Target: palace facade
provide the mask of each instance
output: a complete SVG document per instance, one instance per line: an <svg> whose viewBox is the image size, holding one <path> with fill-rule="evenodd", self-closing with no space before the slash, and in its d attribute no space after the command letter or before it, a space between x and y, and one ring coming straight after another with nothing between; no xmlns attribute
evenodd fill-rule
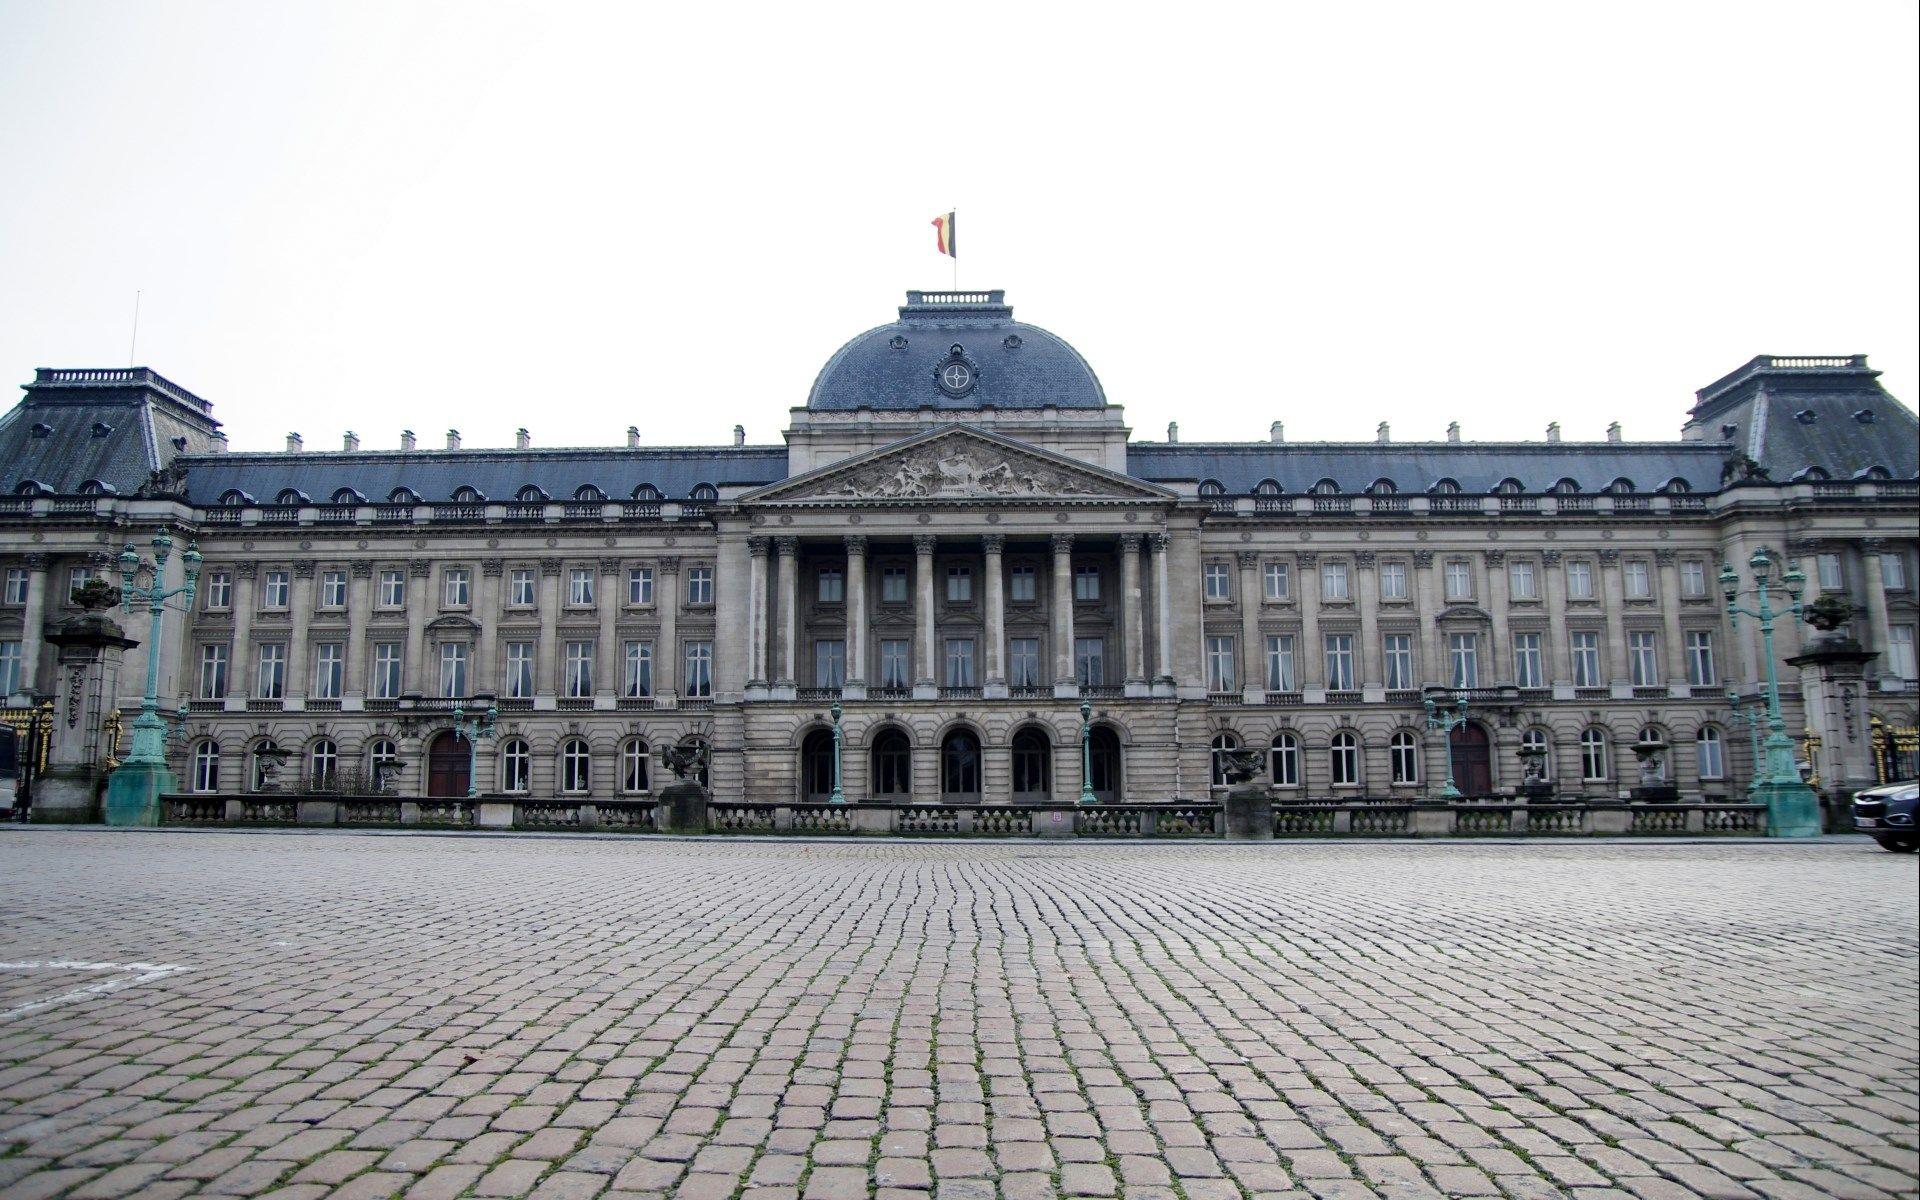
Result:
<svg viewBox="0 0 1920 1200"><path fill-rule="evenodd" d="M1543 440L1410 442L1288 443L1277 420L1262 441L1137 441L1086 361L1060 337L1014 319L1000 292L911 292L896 320L855 337L829 359L779 445L648 446L635 429L619 447L467 449L450 430L444 446L368 449L350 432L340 449L229 453L210 403L149 370L41 370L0 426L0 690L20 709L56 688L55 632L88 576L119 580L115 554L165 526L205 556L190 614L169 617L160 646L130 649L118 677L119 711L137 712L148 652L158 651L163 708L180 715L172 753L182 790L234 792L261 785L278 748L307 786L360 788L379 760L402 795L466 795L472 766L483 794L642 796L663 782L657 750L690 737L708 741L715 796L759 800L822 798L832 785L831 706L840 705L848 797L1002 803L1078 797L1085 759L1097 797L1127 803L1207 796L1218 747L1266 747L1279 797L1424 797L1451 770L1469 795L1512 794L1524 744L1542 748L1559 794L1616 797L1639 780L1630 746L1650 734L1674 746L1669 776L1687 795L1741 795L1752 767L1749 709L1767 674L1751 622L1730 628L1716 575L1764 547L1801 564L1813 595L1844 595L1871 650L1869 710L1889 728L1915 725L1918 428L1861 357L1758 357L1700 391L1677 440L1574 442L1547 425ZM1467 702L1468 723L1447 736L1427 730L1422 698ZM498 728L470 750L453 723L493 704ZM1790 729L1801 730L1807 681L1782 665ZM1780 657L1795 654L1804 628L1782 622Z"/></svg>

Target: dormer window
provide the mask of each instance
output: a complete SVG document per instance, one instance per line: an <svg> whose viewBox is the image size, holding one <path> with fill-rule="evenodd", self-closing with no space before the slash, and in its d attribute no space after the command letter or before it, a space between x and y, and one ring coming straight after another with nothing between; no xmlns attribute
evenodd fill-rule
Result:
<svg viewBox="0 0 1920 1200"><path fill-rule="evenodd" d="M30 428L30 436L35 439L46 439L53 433L53 427L43 422L33 424Z"/></svg>
<svg viewBox="0 0 1920 1200"><path fill-rule="evenodd" d="M113 426L102 422L95 421L90 428L90 433L93 438L104 438L111 434Z"/></svg>
<svg viewBox="0 0 1920 1200"><path fill-rule="evenodd" d="M1855 411L1852 415L1854 420L1858 423L1864 425L1873 423L1875 419L1875 414L1870 409L1861 409Z"/></svg>
<svg viewBox="0 0 1920 1200"><path fill-rule="evenodd" d="M1524 491L1524 487L1518 479L1508 478L1501 481L1495 488L1495 493L1506 495L1520 494Z"/></svg>
<svg viewBox="0 0 1920 1200"><path fill-rule="evenodd" d="M1818 416L1812 409L1804 409L1797 411L1794 415L1794 419L1799 423L1803 425L1812 425L1817 422Z"/></svg>
<svg viewBox="0 0 1920 1200"><path fill-rule="evenodd" d="M470 486L463 486L455 489L451 496L451 500L456 503L470 504L483 502L484 498L478 490Z"/></svg>
<svg viewBox="0 0 1920 1200"><path fill-rule="evenodd" d="M522 487L515 493L515 500L520 503L538 503L546 501L549 497L545 491L534 485L529 484Z"/></svg>
<svg viewBox="0 0 1920 1200"><path fill-rule="evenodd" d="M1441 495L1458 495L1461 490L1460 485L1454 480L1448 478L1440 480L1434 484L1430 490L1432 494Z"/></svg>

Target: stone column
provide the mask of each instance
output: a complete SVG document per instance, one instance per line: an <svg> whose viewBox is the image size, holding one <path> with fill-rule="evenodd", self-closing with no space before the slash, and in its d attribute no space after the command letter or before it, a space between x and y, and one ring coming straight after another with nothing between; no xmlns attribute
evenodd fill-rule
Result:
<svg viewBox="0 0 1920 1200"><path fill-rule="evenodd" d="M1319 626L1319 615L1323 585L1320 577L1317 552L1301 551L1296 554L1298 576L1297 590L1301 619L1300 643L1295 648L1295 685L1305 693L1311 693L1308 703L1322 701L1326 690L1325 669L1325 654Z"/></svg>
<svg viewBox="0 0 1920 1200"><path fill-rule="evenodd" d="M775 687L785 698L792 698L797 687L797 643L799 634L798 611L798 539L794 537L779 537L774 540L778 557L777 572L780 639L780 658Z"/></svg>
<svg viewBox="0 0 1920 1200"><path fill-rule="evenodd" d="M560 578L563 564L559 558L542 558L539 563L539 609L540 631L536 652L534 688L536 708L550 710L556 708L556 697L560 689L564 652L558 640L558 624L561 607Z"/></svg>
<svg viewBox="0 0 1920 1200"><path fill-rule="evenodd" d="M1550 549L1542 551L1542 570L1548 617L1548 625L1544 639L1542 668L1555 699L1572 699L1574 695L1572 683L1571 644L1567 632L1567 595L1560 550ZM1556 747L1554 762L1558 762L1558 751Z"/></svg>
<svg viewBox="0 0 1920 1200"><path fill-rule="evenodd" d="M504 566L502 559L488 558L480 562L480 578L474 596L473 618L478 626L474 649L474 660L470 665L473 693L498 695L500 691L500 670L498 642L498 627L502 609L500 590Z"/></svg>
<svg viewBox="0 0 1920 1200"><path fill-rule="evenodd" d="M935 537L930 534L919 534L913 540L915 551L915 614L919 661L914 676L914 698L937 698L936 674L934 563Z"/></svg>
<svg viewBox="0 0 1920 1200"><path fill-rule="evenodd" d="M1141 572L1142 534L1128 533L1119 538L1123 610L1123 631L1126 671L1123 683L1125 695L1131 697L1148 696L1148 679L1146 665L1146 628L1144 623Z"/></svg>
<svg viewBox="0 0 1920 1200"><path fill-rule="evenodd" d="M1479 676L1481 686L1494 686L1500 683L1513 681L1512 650L1510 623L1511 600L1504 550L1488 550L1481 555L1485 573L1485 593L1491 618L1491 644L1481 657ZM1490 753L1497 753L1497 748L1490 744Z"/></svg>
<svg viewBox="0 0 1920 1200"><path fill-rule="evenodd" d="M408 628L402 694L437 695L437 675L430 674L426 659L425 627L430 609L437 607L432 585L431 560L414 558L408 564L407 607Z"/></svg>
<svg viewBox="0 0 1920 1200"><path fill-rule="evenodd" d="M768 683L768 641L769 631L767 605L767 557L772 545L767 537L750 537L748 543L750 572L749 581L750 642L747 689L751 699L764 699ZM664 607L664 602L656 591L656 605Z"/></svg>
<svg viewBox="0 0 1920 1200"><path fill-rule="evenodd" d="M622 562L617 558L602 558L598 565L599 574L595 598L598 626L595 659L595 709L614 709L620 686L619 674L621 661L617 625L621 597L619 593ZM486 626L483 619L483 637Z"/></svg>
<svg viewBox="0 0 1920 1200"><path fill-rule="evenodd" d="M1674 550L1662 548L1654 551L1657 571L1658 602L1661 608L1664 667L1669 696L1686 698L1690 693L1686 669L1684 638L1680 617L1681 598L1679 575ZM1679 756L1688 760L1697 771L1697 763L1688 756Z"/></svg>
<svg viewBox="0 0 1920 1200"><path fill-rule="evenodd" d="M56 704L47 771L36 781L30 815L35 822L84 822L98 819L100 807L96 800L105 775L103 759L112 749L102 745L103 723L113 706L123 651L138 644L106 613L90 609L60 622L50 639L58 648L58 673L54 686ZM105 815L110 824L158 825L159 811L148 795L145 803L130 811L108 811ZM163 790L172 783L163 765L159 770ZM135 609L136 616L147 616L145 604Z"/></svg>
<svg viewBox="0 0 1920 1200"><path fill-rule="evenodd" d="M1861 561L1865 577L1862 582L1868 613L1866 648L1879 652L1879 657L1867 668L1873 679L1891 678L1891 666L1887 657L1891 642L1891 625L1881 560L1883 556L1898 555L1898 548L1880 539L1873 539L1864 543Z"/></svg>
<svg viewBox="0 0 1920 1200"><path fill-rule="evenodd" d="M677 705L677 677L681 659L677 638L677 615L682 596L679 580L680 564L678 558L660 558L656 564L656 607L658 614L658 643L655 648L653 666L655 706L671 708Z"/></svg>
<svg viewBox="0 0 1920 1200"><path fill-rule="evenodd" d="M864 699L866 694L868 649L868 619L866 586L868 573L866 536L862 535L847 535L844 540L847 557L845 570L846 654L846 683L842 694L851 699Z"/></svg>
<svg viewBox="0 0 1920 1200"><path fill-rule="evenodd" d="M1415 578L1416 613L1418 630L1417 647L1420 675L1417 684L1422 687L1445 682L1441 641L1442 633L1438 624L1439 606L1435 575L1440 569L1431 550L1416 550L1413 555L1413 567Z"/></svg>
<svg viewBox="0 0 1920 1200"><path fill-rule="evenodd" d="M1613 698L1632 698L1624 616L1626 610L1623 579L1618 549L1604 548L1597 552L1607 640L1606 659L1609 684Z"/></svg>
<svg viewBox="0 0 1920 1200"><path fill-rule="evenodd" d="M1005 600L1003 574L1004 535L993 533L982 537L984 605L986 651L983 696L987 698L1005 698L1008 694L1005 660Z"/></svg>
<svg viewBox="0 0 1920 1200"><path fill-rule="evenodd" d="M343 709L357 710L363 707L370 650L367 640L367 615L371 608L368 595L373 568L371 560L357 559L349 562L348 632L343 652L346 657L344 667Z"/></svg>
<svg viewBox="0 0 1920 1200"><path fill-rule="evenodd" d="M1055 693L1057 697L1075 698L1079 692L1074 667L1074 608L1072 562L1073 535L1069 533L1054 533L1051 539L1053 562L1052 598L1054 622L1055 662Z"/></svg>
<svg viewBox="0 0 1920 1200"><path fill-rule="evenodd" d="M290 628L286 686L287 708L304 709L306 695L309 690L309 630L315 600L314 585L316 562L309 559L295 561L292 565L289 602L290 610Z"/></svg>
<svg viewBox="0 0 1920 1200"><path fill-rule="evenodd" d="M1148 543L1152 559L1156 616L1156 671L1153 681L1153 694L1160 696L1173 696L1177 688L1172 651L1173 620L1169 587L1168 535L1160 532L1149 535Z"/></svg>
<svg viewBox="0 0 1920 1200"><path fill-rule="evenodd" d="M1240 680L1242 694L1247 703L1256 704L1263 702L1265 688L1264 655L1259 622L1260 607L1259 552L1243 550L1236 553L1237 575L1237 601L1240 618Z"/></svg>
<svg viewBox="0 0 1920 1200"><path fill-rule="evenodd" d="M20 688L22 692L33 694L41 684L40 662L43 652L49 567L50 557L42 552L26 555L25 561L30 575L23 619Z"/></svg>
<svg viewBox="0 0 1920 1200"><path fill-rule="evenodd" d="M233 638L229 654L228 694L226 707L230 710L244 710L246 698L252 691L254 666L250 636L255 604L255 584L258 572L258 561L249 560L234 564L234 588L232 600Z"/></svg>
<svg viewBox="0 0 1920 1200"><path fill-rule="evenodd" d="M1354 588L1361 621L1357 662L1363 702L1378 703L1385 699L1382 645L1378 621L1378 593L1375 552L1362 550L1354 554Z"/></svg>

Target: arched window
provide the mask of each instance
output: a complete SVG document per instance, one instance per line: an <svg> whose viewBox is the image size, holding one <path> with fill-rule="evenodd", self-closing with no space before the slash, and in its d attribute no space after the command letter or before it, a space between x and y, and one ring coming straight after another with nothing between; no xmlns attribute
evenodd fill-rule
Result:
<svg viewBox="0 0 1920 1200"><path fill-rule="evenodd" d="M1692 491L1691 485L1684 478L1674 477L1668 480L1660 487L1660 491L1667 494L1686 494Z"/></svg>
<svg viewBox="0 0 1920 1200"><path fill-rule="evenodd" d="M1452 495L1461 493L1460 485L1454 480L1450 478L1442 478L1429 489L1430 493L1440 495Z"/></svg>
<svg viewBox="0 0 1920 1200"><path fill-rule="evenodd" d="M1525 489L1520 480L1509 477L1502 480L1494 489L1497 494L1509 495L1523 493Z"/></svg>
<svg viewBox="0 0 1920 1200"><path fill-rule="evenodd" d="M108 490L104 484L97 480L89 479L81 484L77 492L79 496L96 497L108 494Z"/></svg>
<svg viewBox="0 0 1920 1200"><path fill-rule="evenodd" d="M1338 495L1341 490L1337 482L1329 478L1323 478L1314 484L1311 490L1313 495Z"/></svg>
<svg viewBox="0 0 1920 1200"><path fill-rule="evenodd" d="M410 488L405 486L395 487L390 493L387 502L397 504L410 504L419 502L420 496Z"/></svg>
<svg viewBox="0 0 1920 1200"><path fill-rule="evenodd" d="M560 757L561 779L561 791L570 794L582 794L590 791L591 765L589 748L584 739L570 738L562 745Z"/></svg>
<svg viewBox="0 0 1920 1200"><path fill-rule="evenodd" d="M1017 732L1011 740L1013 791L1015 798L1030 801L1044 800L1051 792L1051 770L1052 750L1050 740L1044 731L1033 727L1026 727Z"/></svg>
<svg viewBox="0 0 1920 1200"><path fill-rule="evenodd" d="M1122 790L1122 751L1119 737L1113 728L1097 724L1090 732L1087 764L1092 788L1097 800L1102 803L1116 803L1120 801Z"/></svg>
<svg viewBox="0 0 1920 1200"><path fill-rule="evenodd" d="M874 738L870 754L871 766L871 795L876 798L898 799L908 797L912 791L911 768L911 745L906 735L898 728L888 728L879 732Z"/></svg>
<svg viewBox="0 0 1920 1200"><path fill-rule="evenodd" d="M1700 728L1696 734L1696 753L1699 777L1703 780L1720 780L1725 778L1725 761L1723 740L1719 730L1709 724Z"/></svg>
<svg viewBox="0 0 1920 1200"><path fill-rule="evenodd" d="M515 494L515 501L521 503L537 503L546 501L549 497L547 493L536 485L529 484L521 487Z"/></svg>
<svg viewBox="0 0 1920 1200"><path fill-rule="evenodd" d="M503 743L500 750L501 790L510 794L524 794L530 791L531 769L532 758L529 745L524 739L510 738Z"/></svg>
<svg viewBox="0 0 1920 1200"><path fill-rule="evenodd" d="M400 764L396 744L388 738L376 738L368 743L365 751L367 762L367 781L376 790L382 790L386 783L397 776Z"/></svg>
<svg viewBox="0 0 1920 1200"><path fill-rule="evenodd" d="M1563 477L1554 484L1551 490L1553 493L1561 495L1576 494L1582 491L1580 484L1571 478Z"/></svg>
<svg viewBox="0 0 1920 1200"><path fill-rule="evenodd" d="M275 503L281 505L291 505L295 506L308 503L308 497L296 489L287 488L281 490L276 497Z"/></svg>
<svg viewBox="0 0 1920 1200"><path fill-rule="evenodd" d="M1226 490L1223 484L1216 480L1209 479L1199 483L1198 494L1202 497L1219 497L1226 495Z"/></svg>
<svg viewBox="0 0 1920 1200"><path fill-rule="evenodd" d="M228 489L219 497L218 504L225 507L238 507L243 506L249 502L249 497L243 492L237 489Z"/></svg>
<svg viewBox="0 0 1920 1200"><path fill-rule="evenodd" d="M338 757L338 746L332 739L323 737L313 741L309 751L309 766L308 775L311 788L319 792L330 789L337 783Z"/></svg>
<svg viewBox="0 0 1920 1200"><path fill-rule="evenodd" d="M1612 481L1605 490L1610 494L1633 494L1636 490L1636 486L1631 479L1620 477Z"/></svg>
<svg viewBox="0 0 1920 1200"><path fill-rule="evenodd" d="M574 491L573 500L580 502L591 502L604 501L606 497L604 492L596 486L591 484L584 484Z"/></svg>
<svg viewBox="0 0 1920 1200"><path fill-rule="evenodd" d="M659 502L662 498L662 494L658 487L651 484L639 484L632 490L631 498L637 501L646 502Z"/></svg>
<svg viewBox="0 0 1920 1200"><path fill-rule="evenodd" d="M717 500L717 489L711 484L704 483L696 485L691 491L688 498L697 503L705 503Z"/></svg>
<svg viewBox="0 0 1920 1200"><path fill-rule="evenodd" d="M648 791L650 787L649 760L649 748L646 742L639 738L631 738L623 745L621 757L621 791L627 793L640 793Z"/></svg>
<svg viewBox="0 0 1920 1200"><path fill-rule="evenodd" d="M459 503L479 503L485 500L484 495L470 485L462 485L454 490L451 496L452 501Z"/></svg>
<svg viewBox="0 0 1920 1200"><path fill-rule="evenodd" d="M1543 778L1552 778L1552 744L1550 735L1546 730L1536 727L1527 729L1522 736L1520 744L1522 751L1539 751L1540 772Z"/></svg>
<svg viewBox="0 0 1920 1200"><path fill-rule="evenodd" d="M344 487L336 490L332 495L331 502L336 505L353 505L365 502L365 497L349 487Z"/></svg>
<svg viewBox="0 0 1920 1200"><path fill-rule="evenodd" d="M206 740L196 744L192 757L191 780L191 790L197 793L214 793L220 789L220 746L216 741Z"/></svg>
<svg viewBox="0 0 1920 1200"><path fill-rule="evenodd" d="M1393 480L1381 477L1368 486L1367 493L1374 495L1389 495L1396 494L1398 490L1397 485Z"/></svg>
<svg viewBox="0 0 1920 1200"><path fill-rule="evenodd" d="M981 792L980 771L981 752L978 737L968 730L956 728L943 739L941 751L941 788L944 799L950 801L977 801Z"/></svg>
<svg viewBox="0 0 1920 1200"><path fill-rule="evenodd" d="M281 760L273 752L278 750L277 742L269 738L262 740L255 744L250 755L249 790L257 792L264 790L269 783L273 781L273 775Z"/></svg>
<svg viewBox="0 0 1920 1200"><path fill-rule="evenodd" d="M1329 764L1331 781L1334 786L1356 786L1359 781L1358 741L1354 734L1344 731L1334 735L1329 745Z"/></svg>
<svg viewBox="0 0 1920 1200"><path fill-rule="evenodd" d="M1650 759L1647 765L1649 769L1648 777L1654 780L1663 781L1668 777L1670 746L1668 751ZM1658 726L1649 725L1641 728L1637 738L1638 742L1645 744L1657 743L1665 746L1670 741Z"/></svg>
<svg viewBox="0 0 1920 1200"><path fill-rule="evenodd" d="M1272 479L1261 480L1255 489L1256 496L1275 497L1282 494L1282 489L1278 482Z"/></svg>
<svg viewBox="0 0 1920 1200"><path fill-rule="evenodd" d="M1608 753L1606 732L1599 728L1588 728L1581 733L1580 745L1583 780L1591 782L1604 781L1608 778Z"/></svg>
<svg viewBox="0 0 1920 1200"><path fill-rule="evenodd" d="M1411 731L1403 729L1395 732L1390 739L1389 752L1391 783L1410 785L1419 783L1419 757L1417 740Z"/></svg>
<svg viewBox="0 0 1920 1200"><path fill-rule="evenodd" d="M1222 731L1213 737L1210 744L1211 778L1212 785L1216 787L1228 786L1226 767L1226 753L1238 749L1240 745L1240 739L1231 731Z"/></svg>
<svg viewBox="0 0 1920 1200"><path fill-rule="evenodd" d="M1300 752L1298 737L1291 732L1283 731L1273 737L1270 748L1270 773L1272 782L1275 786L1288 787L1298 786L1300 781Z"/></svg>
<svg viewBox="0 0 1920 1200"><path fill-rule="evenodd" d="M831 731L826 729L815 729L804 738L800 749L801 799L808 802L825 802L830 798L833 787L833 739Z"/></svg>

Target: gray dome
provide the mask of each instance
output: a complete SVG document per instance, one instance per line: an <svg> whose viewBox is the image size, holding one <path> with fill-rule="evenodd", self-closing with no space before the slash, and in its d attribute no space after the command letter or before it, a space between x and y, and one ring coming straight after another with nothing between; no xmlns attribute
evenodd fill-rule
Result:
<svg viewBox="0 0 1920 1200"><path fill-rule="evenodd" d="M1036 326L1014 321L1001 290L982 292L908 292L897 321L870 330L852 339L830 358L817 377L806 404L809 409L831 411L870 409L1101 408L1107 403L1097 377L1082 356L1061 338Z"/></svg>

